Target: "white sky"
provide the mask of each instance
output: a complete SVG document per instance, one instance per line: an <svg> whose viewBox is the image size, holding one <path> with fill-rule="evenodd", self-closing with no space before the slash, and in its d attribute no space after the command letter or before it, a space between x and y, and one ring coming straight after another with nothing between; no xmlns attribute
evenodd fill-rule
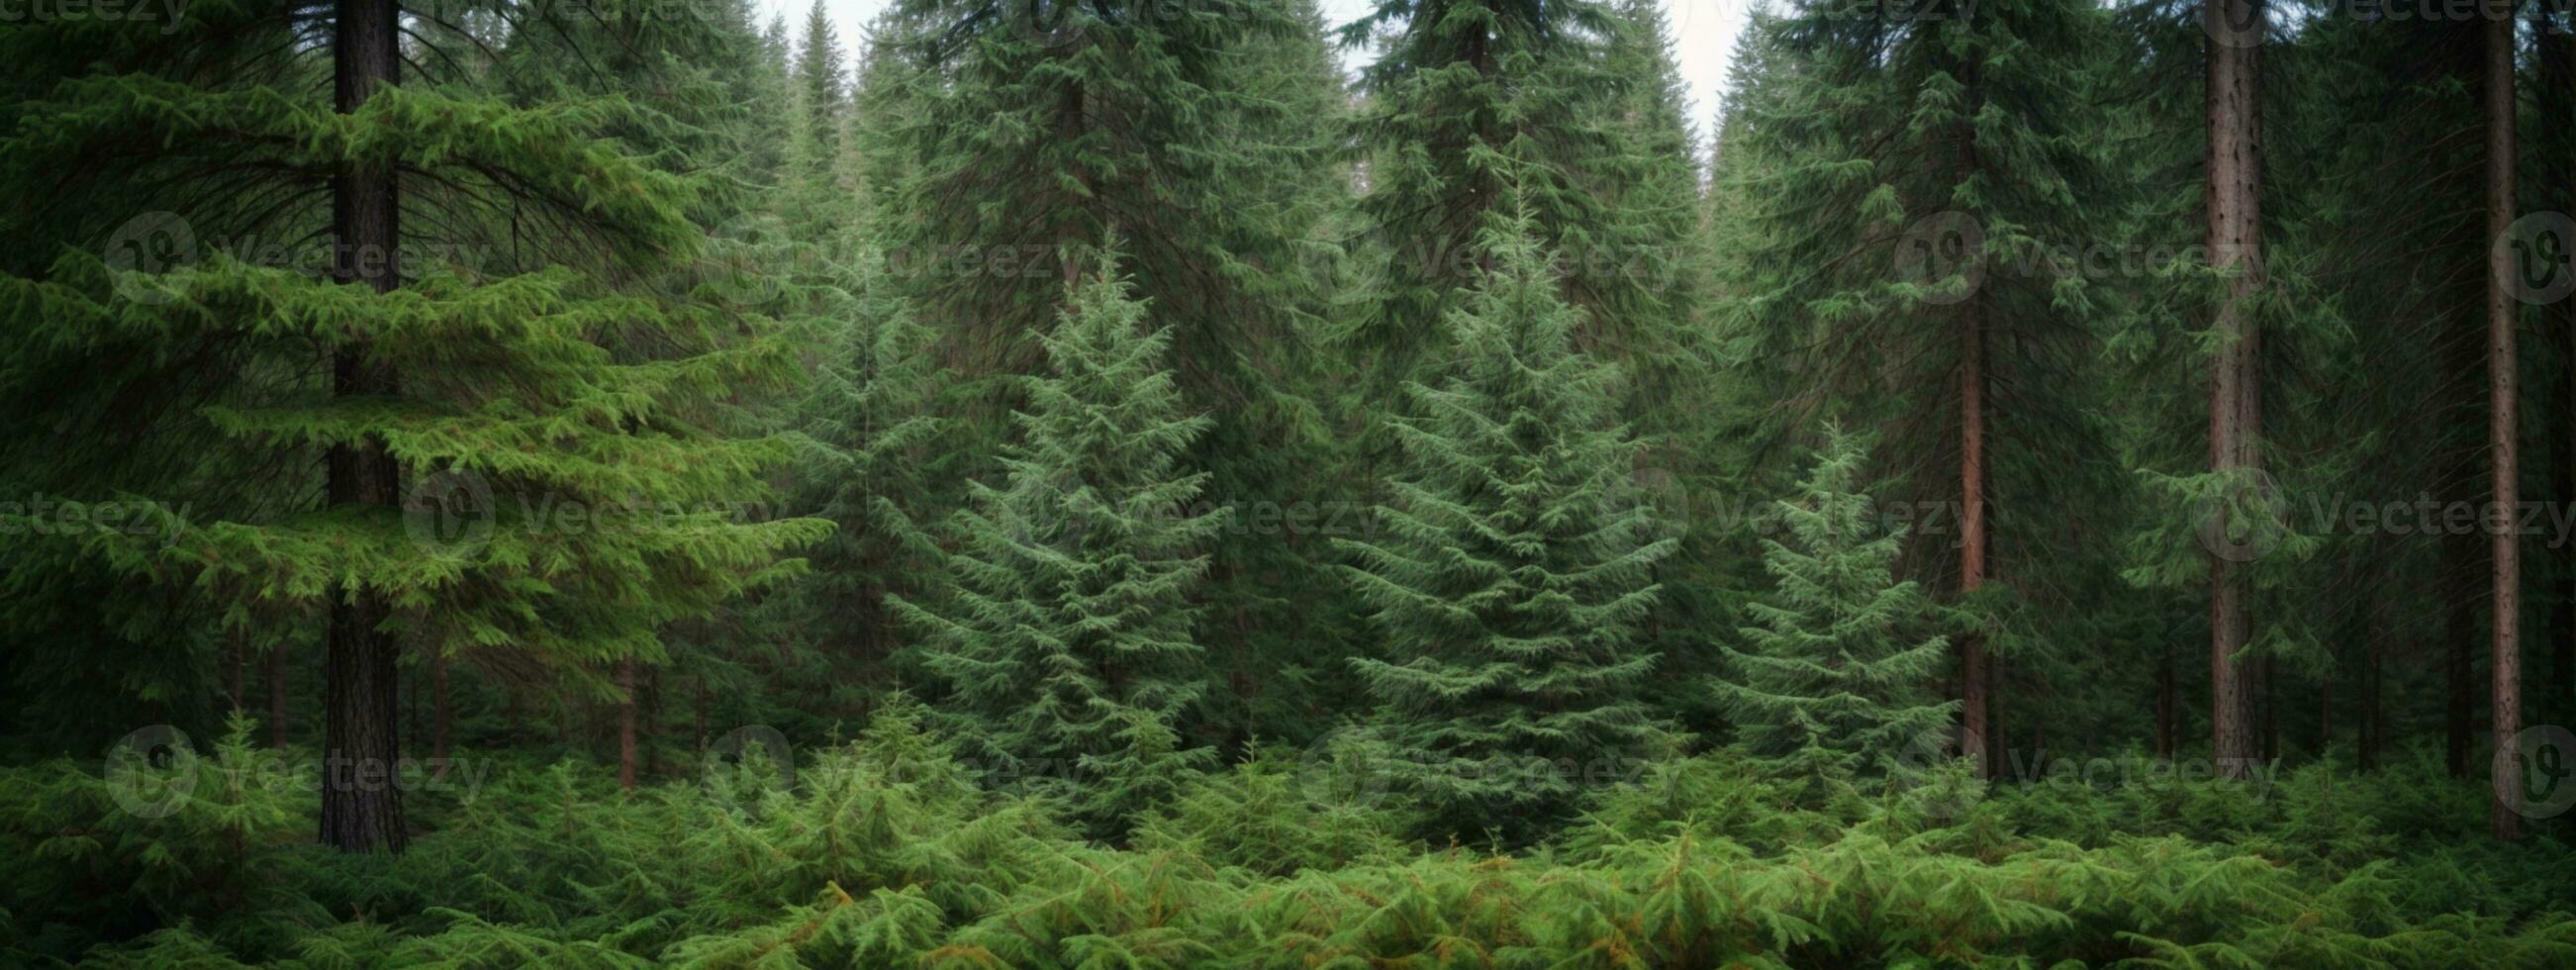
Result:
<svg viewBox="0 0 2576 970"><path fill-rule="evenodd" d="M1662 0L1675 40L1675 51L1682 74L1690 86L1695 101L1691 118L1694 129L1705 137L1725 75L1725 63L1756 0ZM854 43L862 27L887 5L891 0L824 0L845 43ZM1373 5L1372 0L1318 0L1333 27L1354 20ZM785 14L791 31L799 27L813 0L758 0L767 15ZM1351 59L1369 56L1363 51L1346 53L1346 69L1355 66Z"/></svg>

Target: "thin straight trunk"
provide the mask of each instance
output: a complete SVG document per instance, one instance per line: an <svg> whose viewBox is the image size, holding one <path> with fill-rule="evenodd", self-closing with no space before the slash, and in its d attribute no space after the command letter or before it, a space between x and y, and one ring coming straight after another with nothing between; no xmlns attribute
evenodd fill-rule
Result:
<svg viewBox="0 0 2576 970"><path fill-rule="evenodd" d="M635 787L637 772L637 681L635 661L630 657L619 662L618 679L622 695L619 716L619 781L622 789L631 790Z"/></svg>
<svg viewBox="0 0 2576 970"><path fill-rule="evenodd" d="M452 719L450 695L449 665L443 651L432 649L430 665L433 714L431 724L432 758L443 759L448 757Z"/></svg>
<svg viewBox="0 0 2576 970"><path fill-rule="evenodd" d="M1979 300L1966 303L1963 323L1961 509L1962 536L1960 568L1962 597L1973 596L1986 582L1987 540L1983 500L1986 470L1984 443L1985 344ZM1982 637L1973 634L1960 638L1964 749L1975 761L1978 777L1991 778L1996 767L1985 751L1985 740L1992 737L1989 665Z"/></svg>
<svg viewBox="0 0 2576 970"><path fill-rule="evenodd" d="M270 648L267 658L267 690L269 705L270 747L283 750L288 742L288 722L289 704L287 656L283 645Z"/></svg>
<svg viewBox="0 0 2576 970"><path fill-rule="evenodd" d="M2159 758L2169 762L2175 758L2178 734L2175 660L2171 648L2168 644L2163 650L2158 672L2158 691L2156 703L2156 749Z"/></svg>
<svg viewBox="0 0 2576 970"><path fill-rule="evenodd" d="M2386 596L2373 596L2371 608L2371 620L2364 644L2359 688L2359 717L2356 760L2360 770L2368 771L2377 768L2384 737L2382 702L2382 665L2386 650L2389 615Z"/></svg>
<svg viewBox="0 0 2576 970"><path fill-rule="evenodd" d="M237 627L226 631L230 658L227 688L232 712L237 715L246 714L249 704L247 690L249 655L247 639L247 629Z"/></svg>
<svg viewBox="0 0 2576 970"><path fill-rule="evenodd" d="M2208 0L2228 25L2248 24L2254 43L2224 41L2214 29L2207 44L2207 227L2211 267L2235 274L2213 317L2220 344L2212 360L2211 463L2222 474L2253 476L2260 468L2259 336L2249 303L2264 280L2261 254L2259 52L2267 14L2256 0ZM2250 641L2251 619L2239 563L2213 550L2210 557L2213 754L2223 777L2245 777L2257 752L2246 672L2239 655Z"/></svg>
<svg viewBox="0 0 2576 970"><path fill-rule="evenodd" d="M2492 830L2498 840L2519 838L2523 788L2519 763L2505 753L2521 729L2520 680L2520 555L2515 513L2518 506L2518 301L2510 287L2514 271L2508 248L2490 246L2487 298L2490 405L2489 442L2495 506L2501 517L2492 524L2491 735L2496 753L2490 760ZM2487 140L2487 240L2504 239L2516 217L2516 20L2509 7L2488 20L2484 98Z"/></svg>
<svg viewBox="0 0 2576 970"><path fill-rule="evenodd" d="M399 646L384 628L391 604L380 590L364 587L333 599L327 629L325 755L320 828L322 843L350 853L383 850L398 853L408 844L400 793L389 777L399 757L397 685ZM332 178L336 277L342 284L369 286L381 294L398 288L399 208L395 172L382 162L346 163ZM355 113L378 88L399 82L399 10L394 0L337 0L334 25L335 105L340 113ZM381 441L367 440L332 447L328 462L328 496L332 506L355 504L390 509L399 504L399 469ZM334 349L334 394L354 398L385 396L397 388L396 374L375 360L362 339Z"/></svg>

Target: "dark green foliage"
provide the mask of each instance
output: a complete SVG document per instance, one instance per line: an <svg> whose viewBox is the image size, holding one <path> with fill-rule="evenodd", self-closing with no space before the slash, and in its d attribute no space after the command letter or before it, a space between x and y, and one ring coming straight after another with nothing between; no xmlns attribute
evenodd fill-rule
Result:
<svg viewBox="0 0 2576 970"><path fill-rule="evenodd" d="M1470 834L1488 826L1520 837L1567 806L1583 772L1651 756L1664 747L1664 730L1638 699L1659 658L1641 646L1640 627L1657 599L1649 570L1674 548L1625 474L1639 449L1612 412L1620 374L1573 348L1578 313L1560 298L1536 243L1509 224L1484 238L1496 265L1449 320L1457 360L1438 387L1411 385L1421 419L1397 425L1407 461L1390 484L1393 502L1379 510L1381 538L1343 541L1355 564L1347 572L1383 634L1384 652L1352 660L1379 709L1376 729L1409 784L1424 791L1432 825Z"/></svg>
<svg viewBox="0 0 2576 970"><path fill-rule="evenodd" d="M1184 747L1174 725L1205 688L1203 650L1193 638L1191 598L1206 576L1208 540L1225 524L1224 512L1202 514L1192 509L1206 476L1180 471L1177 462L1210 421L1184 412L1169 358L1170 330L1148 322L1149 310L1124 279L1106 271L1070 289L1062 322L1044 338L1051 367L1026 385L1030 409L1016 416L1020 432L1004 458L1007 479L998 487L978 484L953 525L958 550L947 565L955 581L928 602L894 599L895 607L926 640L920 663L948 687L942 707L964 725L970 755L1001 777L1025 776L1062 787L1093 831L1117 831L1122 813L1169 798L1187 769L1206 763L1212 751Z"/></svg>

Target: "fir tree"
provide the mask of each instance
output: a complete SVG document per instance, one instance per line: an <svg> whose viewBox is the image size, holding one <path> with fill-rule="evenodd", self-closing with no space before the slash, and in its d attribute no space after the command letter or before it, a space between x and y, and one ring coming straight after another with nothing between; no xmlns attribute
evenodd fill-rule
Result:
<svg viewBox="0 0 2576 970"><path fill-rule="evenodd" d="M1440 387L1410 386L1423 418L1397 424L1407 460L1390 486L1394 502L1379 509L1383 538L1344 542L1355 563L1345 571L1370 607L1383 638L1377 655L1352 660L1377 706L1376 728L1444 831L1524 836L1570 805L1581 778L1557 773L1566 761L1587 768L1657 753L1666 734L1637 696L1661 658L1643 648L1640 625L1659 599L1651 568L1674 549L1626 475L1640 446L1615 417L1619 372L1573 349L1580 313L1566 304L1525 221L1484 237L1495 265L1450 319L1457 361Z"/></svg>
<svg viewBox="0 0 2576 970"><path fill-rule="evenodd" d="M1764 567L1776 582L1775 591L1750 609L1758 625L1741 630L1743 645L1726 647L1732 676L1716 685L1741 744L1757 757L1771 760L1781 774L1816 787L1882 774L1945 728L1959 704L1935 702L1925 688L1944 664L1944 638L1918 638L1932 623L1932 608L1915 583L1895 581L1893 570L1905 528L1879 529L1877 507L1856 483L1866 464L1865 448L1837 426L1827 426L1827 440L1797 496L1774 505L1788 541L1765 540Z"/></svg>
<svg viewBox="0 0 2576 970"><path fill-rule="evenodd" d="M1097 835L1121 831L1124 813L1169 795L1186 771L1209 762L1211 750L1182 746L1173 726L1204 689L1204 653L1193 637L1193 597L1205 579L1208 544L1225 517L1191 508L1207 475L1184 471L1179 460L1210 424L1205 416L1185 415L1171 363L1169 328L1148 328L1148 310L1127 281L1105 272L1072 288L1061 322L1044 339L1050 371L1028 383L1029 409L1015 416L1020 435L1006 454L1003 486L972 485L971 503L952 523L957 551L947 563L954 578L936 601L893 600L896 609L925 635L921 663L947 686L961 747L997 773L1066 781L1074 812Z"/></svg>

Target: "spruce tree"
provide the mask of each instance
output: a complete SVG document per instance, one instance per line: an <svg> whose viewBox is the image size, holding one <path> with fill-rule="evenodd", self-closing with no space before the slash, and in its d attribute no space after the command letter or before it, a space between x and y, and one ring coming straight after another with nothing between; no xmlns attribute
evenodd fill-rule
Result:
<svg viewBox="0 0 2576 970"><path fill-rule="evenodd" d="M944 704L963 750L997 775L1063 782L1073 811L1096 836L1122 831L1125 813L1167 796L1186 771L1210 762L1212 750L1182 746L1174 726L1205 689L1205 657L1193 636L1194 598L1206 578L1209 545L1225 515L1191 509L1208 475L1186 471L1180 460L1211 421L1185 412L1170 358L1170 328L1148 324L1148 309L1128 281L1108 269L1071 287L1061 321L1043 339L1050 369L1027 383L1028 410L1014 415L1019 434L1002 459L1007 473L1001 486L972 484L970 505L955 516L949 582L933 600L892 599L893 606L924 636L920 661L950 692Z"/></svg>
<svg viewBox="0 0 2576 970"><path fill-rule="evenodd" d="M1565 302L1525 219L1488 233L1483 243L1494 264L1449 320L1456 358L1439 386L1409 385L1421 418L1396 423L1405 457L1374 537L1342 542L1354 562L1344 572L1371 608L1381 639L1377 651L1351 661L1378 707L1372 721L1377 736L1406 767L1396 777L1417 787L1437 831L1526 837L1570 806L1586 771L1659 752L1668 735L1638 696L1662 658L1645 648L1641 626L1661 595L1650 570L1675 547L1627 474L1641 447L1616 418L1620 373L1574 349L1581 314Z"/></svg>
<svg viewBox="0 0 2576 970"><path fill-rule="evenodd" d="M381 782L399 758L396 665L405 648L500 657L611 693L596 672L626 659L662 660L659 628L793 570L775 554L821 534L818 521L742 523L729 513L786 452L781 442L730 435L722 401L739 390L792 379L791 344L766 321L639 286L625 291L560 269L483 276L471 256L511 252L493 226L548 225L602 278L650 278L696 252L695 187L622 152L602 131L638 118L628 105L569 96L530 108L433 82L400 83L391 4L356 0L298 12L301 27L332 37L325 60L269 60L273 7L197 5L173 34L146 23L61 22L21 36L60 78L19 102L0 156L20 172L44 158L124 153L129 161L41 187L20 183L12 212L50 254L13 262L0 282L0 316L26 349L0 376L21 422L58 429L95 474L52 482L66 498L123 496L151 532L93 527L71 537L73 549L125 581L215 593L234 627L260 616L326 617L323 841L339 849L401 849L408 838L398 787ZM196 452L125 449L183 441L159 428L217 437L254 465L273 502L205 507L159 489L154 464L187 464ZM176 212L131 250L88 248L136 231L130 212ZM319 83L325 64L342 69L340 91Z"/></svg>
<svg viewBox="0 0 2576 970"><path fill-rule="evenodd" d="M1914 582L1898 582L1892 573L1906 530L1879 527L1879 509L1857 484L1866 464L1866 451L1857 438L1830 424L1815 465L1794 497L1774 504L1787 541L1764 540L1763 566L1777 584L1770 596L1749 609L1757 625L1741 629L1742 644L1726 646L1730 676L1716 685L1741 745L1816 796L1832 785L1883 774L1941 732L1958 707L1957 702L1936 702L1926 688L1943 666L1946 640L1923 632L1933 625L1932 606Z"/></svg>

